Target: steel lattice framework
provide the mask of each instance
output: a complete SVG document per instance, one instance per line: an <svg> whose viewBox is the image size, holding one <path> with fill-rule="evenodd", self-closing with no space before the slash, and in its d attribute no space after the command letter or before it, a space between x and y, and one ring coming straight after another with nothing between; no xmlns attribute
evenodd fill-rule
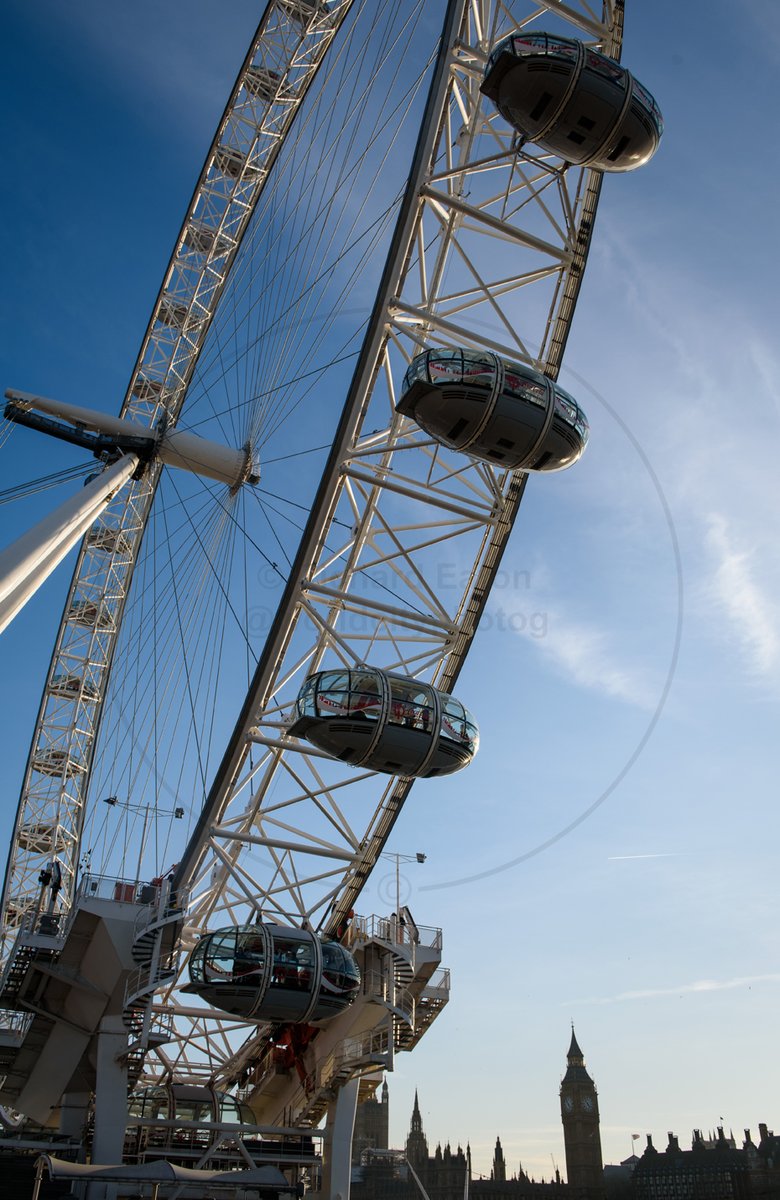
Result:
<svg viewBox="0 0 780 1200"><path fill-rule="evenodd" d="M353 907L411 789L412 780L379 776L339 764L286 734L298 686L312 669L370 662L453 690L475 632L520 504L527 478L445 451L394 410L397 388L409 359L424 346L484 346L557 375L581 281L601 184L600 173L569 169L562 161L520 149L478 91L489 47L500 34L562 5L523 7L478 2L451 6L451 19L394 242L336 440L285 592L241 716L175 883L192 892L185 944L208 929L240 922L257 913L285 924L306 924L332 935ZM260 1029L237 1051L234 1022L179 1008L179 1041L157 1051L163 1073L232 1083L258 1052L267 1031ZM601 26L585 8L566 17L613 56L619 55L621 26ZM442 564L458 564L463 587L454 587ZM177 1006L173 989L162 1006Z"/></svg>
<svg viewBox="0 0 780 1200"><path fill-rule="evenodd" d="M326 6L317 0L273 0L268 4L229 100L197 184L150 319L120 413L151 426L175 423L184 403L188 385L244 233L288 131L329 46L353 1L339 0ZM62 907L66 913L72 904L90 769L118 631L159 473L158 466L115 498L82 544L43 693L20 798L14 839L9 853L3 897L3 958L25 918L39 904L41 871L55 855L63 872Z"/></svg>
<svg viewBox="0 0 780 1200"><path fill-rule="evenodd" d="M621 56L622 4L608 0L599 13L586 1L452 0L400 214L364 343L312 510L247 697L173 886L191 897L183 941L189 947L202 932L257 916L333 934L356 902L413 784L348 767L300 743L288 733L295 697L307 673L324 667L370 663L453 690L477 628L519 508L527 478L443 449L393 408L404 369L421 347L456 345L487 349L557 376L583 274L601 185L600 173L574 168L532 146L521 146L478 89L494 41L516 27L544 28L550 17L614 57ZM123 410L154 425L161 415L175 420L240 237L301 94L349 5L276 1L269 5L207 160L143 345ZM86 786L112 650L154 487L153 479L136 486L85 540L56 648L31 752L5 894L7 929L13 932L38 898L37 872L55 852L75 874ZM175 1013L176 1040L148 1055L146 1074L234 1083L268 1032L179 1001L173 986L158 1007ZM63 694L62 678L79 679L78 695ZM39 770L48 753L52 771Z"/></svg>

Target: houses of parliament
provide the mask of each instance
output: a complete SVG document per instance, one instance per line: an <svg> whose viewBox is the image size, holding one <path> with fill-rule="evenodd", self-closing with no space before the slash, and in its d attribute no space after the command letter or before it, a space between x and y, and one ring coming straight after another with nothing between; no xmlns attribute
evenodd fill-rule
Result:
<svg viewBox="0 0 780 1200"><path fill-rule="evenodd" d="M566 1182L556 1169L554 1180L538 1183L521 1170L509 1176L499 1137L496 1141L490 1179L473 1178L470 1148L439 1146L430 1154L416 1093L406 1145L402 1150L389 1149L389 1090L385 1081L378 1095L359 1104L353 1140L352 1200L780 1200L780 1138L761 1123L756 1142L747 1128L741 1146L720 1127L716 1135L705 1137L694 1129L690 1150L682 1149L676 1136L668 1133L668 1144L659 1151L649 1135L642 1156L633 1155L619 1164L603 1166L598 1095L573 1028L565 1072L560 1087L560 1102L565 1152Z"/></svg>

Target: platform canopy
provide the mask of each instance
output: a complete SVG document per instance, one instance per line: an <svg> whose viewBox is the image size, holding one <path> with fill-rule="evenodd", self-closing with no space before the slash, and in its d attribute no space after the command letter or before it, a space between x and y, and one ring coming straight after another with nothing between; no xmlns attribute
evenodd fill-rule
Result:
<svg viewBox="0 0 780 1200"><path fill-rule="evenodd" d="M51 1179L78 1181L131 1182L158 1186L164 1184L207 1185L211 1191L240 1195L241 1191L276 1196L285 1193L291 1196L296 1195L296 1190L277 1167L268 1165L248 1169L224 1171L188 1168L164 1161L125 1165L87 1164L70 1162L45 1153L37 1159L36 1185L33 1200L37 1200L41 1180L45 1171Z"/></svg>

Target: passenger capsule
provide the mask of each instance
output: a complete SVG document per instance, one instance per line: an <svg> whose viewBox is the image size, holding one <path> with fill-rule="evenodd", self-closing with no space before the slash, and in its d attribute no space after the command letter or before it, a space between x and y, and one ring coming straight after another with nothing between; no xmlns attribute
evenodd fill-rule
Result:
<svg viewBox="0 0 780 1200"><path fill-rule="evenodd" d="M664 129L661 114L652 95L621 64L573 39L546 34L517 31L499 42L491 53L481 89L494 103L500 113L522 137L574 164L610 172L631 170L647 162L656 151Z"/></svg>
<svg viewBox="0 0 780 1200"><path fill-rule="evenodd" d="M481 460L512 469L555 471L572 465L582 456L590 432L584 413L575 400L556 383L528 366L506 361L491 352L462 349L434 349L415 356L406 373L397 410L412 419L433 438L452 449L465 451Z"/></svg>
<svg viewBox="0 0 780 1200"><path fill-rule="evenodd" d="M409 677L391 674L373 667L364 667L350 670L328 670L311 675L303 685L296 702L296 719L289 731L335 758L376 771L410 777L424 778L450 774L468 765L478 749L479 733L474 719L459 701L427 684Z"/></svg>
<svg viewBox="0 0 780 1200"><path fill-rule="evenodd" d="M360 972L351 954L336 941L321 941L312 931L265 923L256 925L241 925L216 931L203 937L192 952L189 962L190 981L183 990L200 996L213 1006L237 1016L263 1021L300 1023L327 1020L347 1008L354 1000L360 986Z"/></svg>

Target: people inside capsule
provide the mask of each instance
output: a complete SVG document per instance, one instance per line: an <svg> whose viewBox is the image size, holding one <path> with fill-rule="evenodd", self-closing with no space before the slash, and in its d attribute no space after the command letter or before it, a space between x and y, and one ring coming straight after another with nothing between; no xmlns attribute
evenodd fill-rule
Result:
<svg viewBox="0 0 780 1200"><path fill-rule="evenodd" d="M648 161L656 151L663 132L662 115L652 95L620 63L574 39L543 33L517 31L502 39L490 54L481 89L520 136L571 163L611 172L630 171Z"/></svg>
<svg viewBox="0 0 780 1200"><path fill-rule="evenodd" d="M352 1003L359 989L360 973L352 955L337 942L320 941L320 955L316 953L316 935L310 931L267 924L263 926L245 925L216 931L203 937L192 952L189 962L190 981L183 990L197 993L216 1007L241 1016L274 1021L326 1020Z"/></svg>
<svg viewBox="0 0 780 1200"><path fill-rule="evenodd" d="M304 682L297 699L294 719L288 732L303 738L334 758L374 770L411 777L429 777L451 773L467 765L477 751L479 738L476 722L458 700L418 680L373 668L362 667L317 672Z"/></svg>
<svg viewBox="0 0 780 1200"><path fill-rule="evenodd" d="M483 461L508 468L549 472L564 469L580 459L590 434L586 416L575 400L559 385L530 366L506 360L489 351L460 348L436 348L413 357L404 378L397 410L415 421L425 432L450 449L463 451Z"/></svg>

